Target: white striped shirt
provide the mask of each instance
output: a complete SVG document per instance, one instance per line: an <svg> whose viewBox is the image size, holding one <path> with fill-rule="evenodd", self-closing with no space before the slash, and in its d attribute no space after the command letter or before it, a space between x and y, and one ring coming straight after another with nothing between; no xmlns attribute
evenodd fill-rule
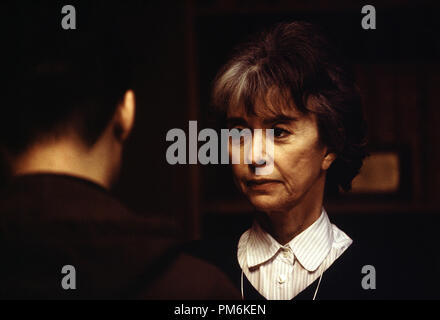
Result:
<svg viewBox="0 0 440 320"><path fill-rule="evenodd" d="M261 228L258 223L254 222L253 226L243 234L239 240L237 258L244 273L250 282L261 295L270 300L290 300L310 285L351 245L352 241L344 232L331 223L324 208L320 216L315 222L285 245L281 245L268 233Z"/></svg>

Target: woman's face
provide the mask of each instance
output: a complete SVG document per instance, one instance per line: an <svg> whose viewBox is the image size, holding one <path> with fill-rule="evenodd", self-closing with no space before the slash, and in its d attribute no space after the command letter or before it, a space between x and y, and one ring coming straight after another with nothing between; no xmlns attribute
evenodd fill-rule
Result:
<svg viewBox="0 0 440 320"><path fill-rule="evenodd" d="M274 129L273 155L265 154L264 139L257 139L253 135L251 148L245 148L243 144L236 146L241 152L243 158L245 150L253 153L249 155L253 163L247 164L241 159L240 164L232 164L234 179L239 188L257 209L265 212L289 210L304 201L317 201L323 195L325 178L325 172L329 167L334 159L334 154L327 154L327 148L320 143L316 118L312 113L305 115L293 108L284 111L282 115L276 116L264 116L265 112L261 112L265 106L262 101L257 101L255 107L256 115L247 115L243 107L228 111L227 116L229 129L235 128L240 129L249 128L253 133L253 129ZM252 149L263 147L263 157L266 162L272 161L273 169L268 171L266 175L256 174L257 160L254 155L260 153ZM234 147L230 142L230 153Z"/></svg>

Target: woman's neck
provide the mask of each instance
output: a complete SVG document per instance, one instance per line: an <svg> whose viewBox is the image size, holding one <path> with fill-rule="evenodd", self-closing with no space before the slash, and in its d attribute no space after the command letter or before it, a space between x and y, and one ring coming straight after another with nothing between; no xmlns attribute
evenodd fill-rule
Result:
<svg viewBox="0 0 440 320"><path fill-rule="evenodd" d="M256 218L262 228L270 234L276 240L282 245L286 244L311 225L321 216L323 200L323 189L320 191L318 187L317 190L311 190L305 195L300 203L292 207L277 211L269 212L258 212Z"/></svg>
<svg viewBox="0 0 440 320"><path fill-rule="evenodd" d="M321 208L318 210L314 210L312 213L306 214L302 212L290 212L287 214L274 214L270 216L264 213L257 214L257 220L262 228L272 236L276 241L282 245L286 244L311 225L320 217L322 210Z"/></svg>

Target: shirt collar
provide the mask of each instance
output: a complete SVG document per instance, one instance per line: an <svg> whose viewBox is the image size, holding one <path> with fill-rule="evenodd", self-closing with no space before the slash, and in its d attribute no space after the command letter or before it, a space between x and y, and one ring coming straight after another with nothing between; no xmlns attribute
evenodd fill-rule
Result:
<svg viewBox="0 0 440 320"><path fill-rule="evenodd" d="M333 234L332 227L327 214L323 207L320 217L311 225L299 234L287 244L283 247L289 246L292 250L299 263L307 270L311 272L315 271L323 261L331 249L333 242ZM272 259L283 246L278 243L270 234L263 230L257 222L254 222L249 234L246 251L246 256L248 267L252 268L262 264Z"/></svg>
<svg viewBox="0 0 440 320"><path fill-rule="evenodd" d="M248 267L252 268L264 263L271 259L277 253L281 246L270 234L263 230L259 224L255 220L250 231L246 251Z"/></svg>
<svg viewBox="0 0 440 320"><path fill-rule="evenodd" d="M314 223L289 242L289 244L295 256L306 270L313 272L319 267L332 248L333 242L333 229L325 209L323 207L321 215Z"/></svg>

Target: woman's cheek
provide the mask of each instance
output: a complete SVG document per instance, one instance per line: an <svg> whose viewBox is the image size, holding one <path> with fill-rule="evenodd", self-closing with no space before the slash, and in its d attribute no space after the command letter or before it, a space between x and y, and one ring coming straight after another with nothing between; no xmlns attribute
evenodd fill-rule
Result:
<svg viewBox="0 0 440 320"><path fill-rule="evenodd" d="M235 182L240 188L243 192L243 177L244 175L242 165L238 164L234 164L236 165L232 165L232 171Z"/></svg>

